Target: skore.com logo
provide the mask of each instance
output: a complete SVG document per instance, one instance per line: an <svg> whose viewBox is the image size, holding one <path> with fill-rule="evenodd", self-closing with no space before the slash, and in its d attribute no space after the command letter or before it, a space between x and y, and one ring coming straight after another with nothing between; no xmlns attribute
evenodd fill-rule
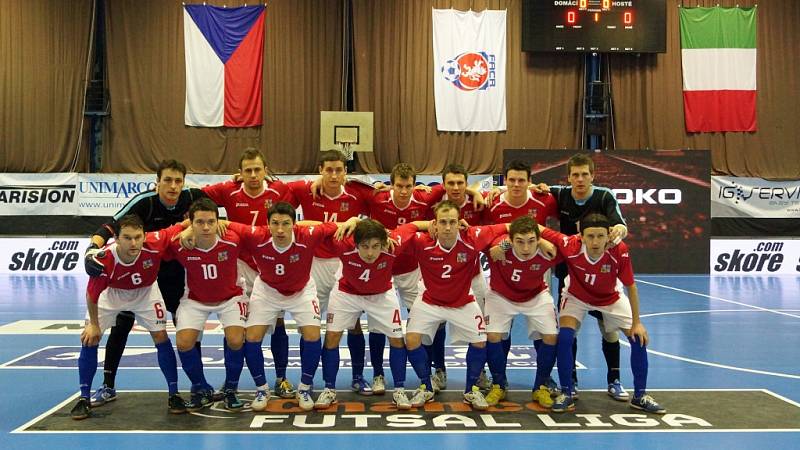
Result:
<svg viewBox="0 0 800 450"><path fill-rule="evenodd" d="M682 199L682 192L678 189L612 189L619 204L680 204Z"/></svg>
<svg viewBox="0 0 800 450"><path fill-rule="evenodd" d="M784 259L782 242L759 242L752 253L736 249L731 253L720 253L717 258L717 263L714 267L714 271L719 272L776 272L780 270Z"/></svg>
<svg viewBox="0 0 800 450"><path fill-rule="evenodd" d="M8 266L11 271L69 271L75 269L80 258L80 253L76 250L79 248L80 242L76 240L70 241L54 241L52 245L45 251L38 251L34 248L30 248L25 252L18 252L11 255L11 264Z"/></svg>

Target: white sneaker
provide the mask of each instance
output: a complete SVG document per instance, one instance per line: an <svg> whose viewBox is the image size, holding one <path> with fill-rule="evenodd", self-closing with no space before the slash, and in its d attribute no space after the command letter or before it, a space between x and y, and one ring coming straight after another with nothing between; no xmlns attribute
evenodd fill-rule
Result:
<svg viewBox="0 0 800 450"><path fill-rule="evenodd" d="M412 405L407 396L406 392L404 388L397 388L394 392L392 398L393 402L398 410L407 410L411 409Z"/></svg>
<svg viewBox="0 0 800 450"><path fill-rule="evenodd" d="M257 390L253 401L251 404L251 409L254 411L263 411L266 409L270 395L269 389L265 386L265 390Z"/></svg>
<svg viewBox="0 0 800 450"><path fill-rule="evenodd" d="M314 404L314 409L326 409L337 402L336 394L335 390L328 388L324 388L320 394L317 400Z"/></svg>
<svg viewBox="0 0 800 450"><path fill-rule="evenodd" d="M484 391L488 391L492 386L492 381L488 377L485 369L483 369L480 374L477 380L475 385L480 389Z"/></svg>
<svg viewBox="0 0 800 450"><path fill-rule="evenodd" d="M383 395L385 392L385 380L383 375L378 375L373 378L372 390L373 394L378 395Z"/></svg>
<svg viewBox="0 0 800 450"><path fill-rule="evenodd" d="M447 373L442 369L436 369L435 373L431 377L431 383L433 387L433 392L438 392L447 388Z"/></svg>
<svg viewBox="0 0 800 450"><path fill-rule="evenodd" d="M310 411L314 409L314 402L311 395L311 390L309 389L302 390L298 389L296 395L298 401L299 407L305 411Z"/></svg>
<svg viewBox="0 0 800 450"><path fill-rule="evenodd" d="M464 403L471 405L472 409L481 411L488 409L489 405L478 386L473 386L471 390L463 394Z"/></svg>
<svg viewBox="0 0 800 450"><path fill-rule="evenodd" d="M434 393L427 390L426 386L423 383L415 392L410 401L412 407L422 407L426 403L432 401L434 397Z"/></svg>

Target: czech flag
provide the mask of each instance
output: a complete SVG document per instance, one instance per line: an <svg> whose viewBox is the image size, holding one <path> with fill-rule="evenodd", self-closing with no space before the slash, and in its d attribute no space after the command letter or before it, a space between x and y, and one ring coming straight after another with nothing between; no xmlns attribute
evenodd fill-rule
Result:
<svg viewBox="0 0 800 450"><path fill-rule="evenodd" d="M213 127L248 127L262 125L262 78L265 10L263 5L227 8L195 4L184 6L184 27L186 82L185 124L190 126Z"/></svg>

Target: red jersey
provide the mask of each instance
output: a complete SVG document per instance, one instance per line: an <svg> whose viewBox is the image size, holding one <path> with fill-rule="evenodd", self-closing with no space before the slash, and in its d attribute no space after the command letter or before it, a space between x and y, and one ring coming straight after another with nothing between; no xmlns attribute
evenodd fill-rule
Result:
<svg viewBox="0 0 800 450"><path fill-rule="evenodd" d="M551 260L538 249L536 253L531 259L521 260L511 248L505 252L506 261L495 261L488 257L489 265L491 271L490 284L490 289L500 294L507 299L513 302L527 302L548 288L544 280L544 273L564 259L559 256ZM543 237L557 245L559 238L558 233L547 229ZM509 236L505 235L497 238L492 245L496 245Z"/></svg>
<svg viewBox="0 0 800 450"><path fill-rule="evenodd" d="M444 191L439 189L436 193L432 192L428 193L420 190L414 190L409 204L404 208L399 208L393 200L392 191L384 191L376 193L369 201L369 210L371 218L380 222L388 229L395 229L401 225L415 221L433 220L432 205L441 200ZM393 270L394 275L403 274L413 271L417 266L417 262L410 253L406 252L397 256Z"/></svg>
<svg viewBox="0 0 800 450"><path fill-rule="evenodd" d="M324 241L329 240L337 230L337 225L333 223L325 223L318 226L294 226L292 243L286 248L280 249L275 245L268 227L256 227L250 228L237 224L229 225L242 235L242 242L254 255L262 281L282 294L288 296L301 291L306 285L310 278L310 271L315 249Z"/></svg>
<svg viewBox="0 0 800 450"><path fill-rule="evenodd" d="M398 256L404 253L418 228L412 224L406 224L391 232L389 237L399 242L392 252L385 251L371 264L364 261L359 255L352 236L346 238L341 241L335 241L334 246L340 253L339 257L342 262L342 273L339 282L339 289L344 292L355 295L373 295L385 292L392 289L391 279L393 272L393 265L397 263Z"/></svg>
<svg viewBox="0 0 800 450"><path fill-rule="evenodd" d="M455 245L449 249L445 249L427 233L416 233L413 238L412 249L419 263L425 288L422 298L425 302L433 305L457 308L474 301L474 297L470 295L471 281L475 274L475 270L480 253L486 250L497 237L507 232L507 225L490 225L470 228L460 231Z"/></svg>
<svg viewBox="0 0 800 450"><path fill-rule="evenodd" d="M473 197L466 193L464 202L459 206L460 214L460 218L465 220L470 226L477 226L484 223L484 213L485 209L482 211L478 211L473 204ZM441 195L441 200L448 200L448 197L443 186L441 185L437 185L432 188L431 194L436 195Z"/></svg>
<svg viewBox="0 0 800 450"><path fill-rule="evenodd" d="M239 234L230 227L222 237L215 237L216 241L212 247L206 250L198 248L188 250L181 247L179 240L171 241L169 248L172 255L184 266L186 273L186 284L188 288L188 298L202 303L212 304L223 302L243 293L242 287L238 285L238 279L237 261L241 248Z"/></svg>
<svg viewBox="0 0 800 450"><path fill-rule="evenodd" d="M343 222L351 218L362 215L366 216L368 212L367 199L372 196L374 189L359 182L348 182L338 196L330 197L321 192L315 199L311 191L311 181L298 180L287 184L297 203L303 208L303 219L324 222ZM316 247L314 256L321 258L333 258L338 256L328 243Z"/></svg>
<svg viewBox="0 0 800 450"><path fill-rule="evenodd" d="M515 207L508 203L505 198L507 193L497 196L488 207L487 219L493 223L509 223L517 218L524 216L529 216L535 219L538 224L544 225L548 217L556 217L558 213L557 203L555 197L548 193L533 193L528 191L527 201L519 207Z"/></svg>
<svg viewBox="0 0 800 450"><path fill-rule="evenodd" d="M561 240L557 247L566 260L569 274L569 293L580 300L595 306L605 306L615 303L619 298L619 288L618 280L627 287L634 283L634 276L627 245L623 242L605 251L597 261L592 261L588 256L580 235L567 236L559 233Z"/></svg>
<svg viewBox="0 0 800 450"><path fill-rule="evenodd" d="M136 289L152 285L157 279L161 261L170 242L171 230L182 231L182 227L177 224L167 229L146 233L144 242L140 253L133 262L127 264L121 261L117 253L117 242L112 243L103 247L104 255L96 257L98 261L104 265L103 273L99 276L90 278L87 288L87 293L90 299L96 303L101 292L108 287L126 290Z"/></svg>

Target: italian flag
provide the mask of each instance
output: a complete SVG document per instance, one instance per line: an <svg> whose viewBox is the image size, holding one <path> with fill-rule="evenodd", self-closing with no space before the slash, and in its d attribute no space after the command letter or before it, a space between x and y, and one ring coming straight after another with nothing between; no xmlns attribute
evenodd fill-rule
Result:
<svg viewBox="0 0 800 450"><path fill-rule="evenodd" d="M699 8L680 8L680 27L681 37L685 123L687 132L756 131L756 8Z"/></svg>

